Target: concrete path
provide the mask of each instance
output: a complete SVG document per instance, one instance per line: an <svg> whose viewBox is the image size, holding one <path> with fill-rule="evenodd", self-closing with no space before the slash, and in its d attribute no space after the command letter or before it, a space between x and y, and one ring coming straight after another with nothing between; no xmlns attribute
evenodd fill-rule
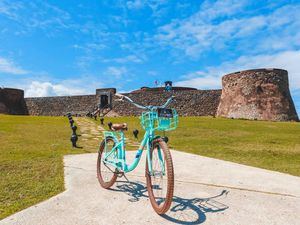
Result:
<svg viewBox="0 0 300 225"><path fill-rule="evenodd" d="M102 126L100 124L99 117L97 121L92 121L94 120L89 118L83 117L75 117L72 119L74 119L80 130L81 137L80 135L78 145L83 148L86 152L94 152L98 150L99 145L103 138L103 131L105 131L105 126L107 129L107 124L106 124ZM132 138L126 138L126 145L127 149L136 149L140 146L138 142Z"/></svg>
<svg viewBox="0 0 300 225"><path fill-rule="evenodd" d="M145 187L144 168L146 161L142 161L136 171L128 175L130 183L121 179L109 190L102 189L99 185L96 176L96 154L90 154L65 156L64 160L65 166L65 177L66 191L46 201L31 207L0 221L0 225L16 224L25 225L93 225L103 224L107 225L132 224L254 224L300 224L300 178L293 176L246 166L214 159L188 154L176 151L172 151L175 170L175 194L170 212L164 216L159 216L152 210ZM129 158L133 158L133 152L128 153Z"/></svg>
<svg viewBox="0 0 300 225"><path fill-rule="evenodd" d="M97 125L97 123L100 124L99 120L97 121L92 121L92 119L84 117L74 117L73 119L74 119L76 124L79 128L79 132L81 136L79 138L78 146L82 147L86 152L95 152L99 146L99 145L103 138L103 133L104 129L101 125Z"/></svg>

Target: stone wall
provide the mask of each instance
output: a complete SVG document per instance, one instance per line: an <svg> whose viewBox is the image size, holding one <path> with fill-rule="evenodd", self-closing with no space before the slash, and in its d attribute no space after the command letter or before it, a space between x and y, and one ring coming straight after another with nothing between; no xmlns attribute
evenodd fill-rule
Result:
<svg viewBox="0 0 300 225"><path fill-rule="evenodd" d="M143 87L140 89L132 91L132 93L149 92L163 92L165 89L165 87L157 87L151 88L147 87ZM196 88L184 87L172 87L172 90L176 92L179 91L196 90L197 90Z"/></svg>
<svg viewBox="0 0 300 225"><path fill-rule="evenodd" d="M287 71L278 69L259 69L255 70L250 70L229 74L223 77L222 82L223 90L199 90L191 88L179 87L175 87L171 93L165 92L163 88L149 88L145 87L130 93L124 93L135 101L144 105L162 105L171 95L175 95L175 101L170 106L178 111L180 116L216 116L232 118L239 118L263 120L284 121L294 120L298 122L298 118L293 101L290 94ZM107 88L105 89L97 89L95 95L69 96L56 97L28 98L25 99L29 115L63 116L68 112L84 115L88 112L92 112L99 104L101 98L104 102L109 101L108 105L112 107L111 115L129 116L133 115L135 116L140 115L142 110L138 109L130 103L117 101L115 96L116 88ZM7 107L8 104L14 104L20 96L23 97L23 91L19 92L7 102L5 102L2 88L1 90L0 112L13 113L21 113L26 111L24 105L17 103L18 107Z"/></svg>
<svg viewBox="0 0 300 225"><path fill-rule="evenodd" d="M164 104L171 95L175 95L175 101L169 107L175 108L178 112L180 116L212 116L216 114L217 108L219 104L221 94L221 90L179 90L172 93L164 92L156 92L158 91L150 92L150 91L130 93L124 94L131 98L138 103L145 105L160 105ZM131 104L125 101L123 102L116 101L115 102L116 98L114 98L113 105L113 110L120 115L125 116L136 115L140 115L141 111Z"/></svg>
<svg viewBox="0 0 300 225"><path fill-rule="evenodd" d="M24 92L23 90L8 88L0 88L0 113L8 114L23 115L28 113L24 99Z"/></svg>
<svg viewBox="0 0 300 225"><path fill-rule="evenodd" d="M230 74L224 76L222 80L222 87L223 85L222 95L219 107L218 106L217 116L232 118L257 119L258 120L285 121L293 120L298 121L298 117L295 108L289 89L288 74L287 70L275 69L257 69L255 70L248 70Z"/></svg>
<svg viewBox="0 0 300 225"><path fill-rule="evenodd" d="M103 90L97 90L97 95L72 96L28 98L25 99L29 114L30 115L59 116L65 115L68 112L84 115L89 111L93 111L95 107L99 104L99 93L103 93ZM220 100L221 90L208 90L203 91L199 90L179 90L172 93L176 97L176 101L171 104L170 107L175 107L181 116L202 116L215 115ZM161 92L154 91L154 92L147 91L145 92L130 93L124 94L129 96L137 102L146 105L162 105L167 100L171 93ZM119 102L112 91L112 108L115 113L122 116L140 115L141 111L134 106L127 102Z"/></svg>
<svg viewBox="0 0 300 225"><path fill-rule="evenodd" d="M83 95L81 96L69 96L47 97L25 98L26 103L28 110L29 115L33 115L54 116L62 116L69 112L73 112L71 113L85 115L88 111L92 111L96 107L98 100L95 95Z"/></svg>

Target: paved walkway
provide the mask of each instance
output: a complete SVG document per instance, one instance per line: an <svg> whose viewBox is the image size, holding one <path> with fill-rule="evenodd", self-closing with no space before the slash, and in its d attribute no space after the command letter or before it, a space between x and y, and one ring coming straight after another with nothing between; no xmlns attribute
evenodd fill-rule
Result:
<svg viewBox="0 0 300 225"><path fill-rule="evenodd" d="M103 132L106 128L107 130L107 125L105 125L101 126L100 123L99 119L96 121L92 121L94 120L89 118L83 117L75 117L74 119L79 128L81 136L79 137L79 141L78 145L88 152L94 152L98 150L99 145L103 138ZM139 142L138 144L135 140L127 138L129 139L126 139L126 146L130 149L137 149L138 146L139 148ZM126 135L128 136L127 132Z"/></svg>
<svg viewBox="0 0 300 225"><path fill-rule="evenodd" d="M128 175L129 183L121 179L109 190L102 189L99 185L96 176L96 154L70 155L64 157L65 169L65 179L66 191L46 201L31 207L0 221L0 225L16 224L25 225L83 225L154 224L269 224L299 224L300 218L300 178L293 176L246 166L224 161L188 154L176 151L172 151L175 170L175 194L170 212L164 216L159 216L152 210L145 187L144 169L145 165L144 155L143 160L135 171ZM129 151L128 156L132 159L135 154Z"/></svg>

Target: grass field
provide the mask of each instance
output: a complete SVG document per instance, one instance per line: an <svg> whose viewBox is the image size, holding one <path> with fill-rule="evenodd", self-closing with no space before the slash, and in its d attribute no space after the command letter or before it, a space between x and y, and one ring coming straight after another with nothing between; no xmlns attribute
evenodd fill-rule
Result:
<svg viewBox="0 0 300 225"><path fill-rule="evenodd" d="M82 142L83 149L72 149L69 139L71 132L67 119L62 117L41 117L19 116L8 116L0 115L0 219L64 191L63 174L63 155L96 151L97 147L92 144ZM222 159L300 176L300 123L282 123L224 119L205 117L181 117L178 130L167 133L171 148L200 155ZM139 119L134 117L125 117L121 118L105 118L105 122L127 122L130 130L125 134L133 139L132 130L137 128L141 133L138 138L141 139L143 133L139 123Z"/></svg>
<svg viewBox="0 0 300 225"><path fill-rule="evenodd" d="M61 117L46 117L10 116L0 115L0 209L0 219L19 210L23 209L57 194L64 190L63 169L63 155L68 154L85 152L83 150L71 149L69 140L71 134L71 130L68 124L68 119Z"/></svg>
<svg viewBox="0 0 300 225"><path fill-rule="evenodd" d="M170 147L182 151L215 158L231 161L248 165L286 173L298 176L300 176L300 123L290 122L274 122L235 120L219 118L205 117L184 117L179 119L179 126L177 130L166 133L170 140ZM127 122L129 125L129 130L127 134L129 137L133 138L132 130L137 129L142 132L139 122L139 119L134 117L124 117L122 118L106 118L105 122ZM141 133L139 139L143 138Z"/></svg>

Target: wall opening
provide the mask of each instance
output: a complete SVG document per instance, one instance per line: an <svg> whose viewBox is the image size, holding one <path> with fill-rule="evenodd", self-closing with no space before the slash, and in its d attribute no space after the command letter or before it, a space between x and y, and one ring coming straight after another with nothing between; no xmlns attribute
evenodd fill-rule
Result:
<svg viewBox="0 0 300 225"><path fill-rule="evenodd" d="M98 102L99 106L98 104L99 109L112 109L112 94L111 92L103 91L97 93L99 98L99 104Z"/></svg>
<svg viewBox="0 0 300 225"><path fill-rule="evenodd" d="M100 95L100 108L107 108L109 105L109 99L108 95L104 94Z"/></svg>

